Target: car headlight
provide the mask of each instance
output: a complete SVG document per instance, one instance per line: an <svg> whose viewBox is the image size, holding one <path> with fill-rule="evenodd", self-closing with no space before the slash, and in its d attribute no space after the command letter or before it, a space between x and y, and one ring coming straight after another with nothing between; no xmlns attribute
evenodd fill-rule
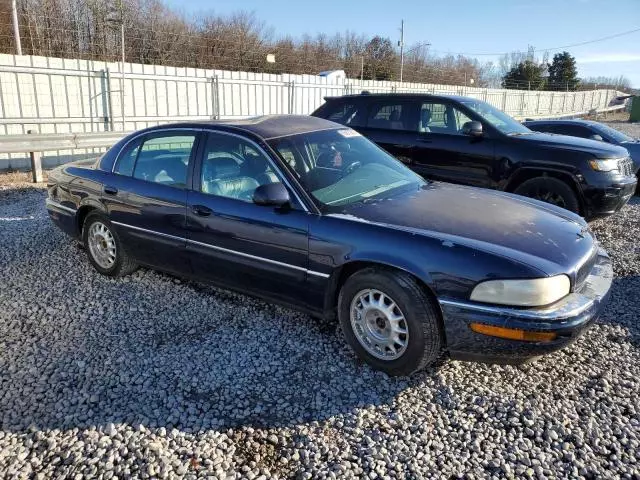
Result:
<svg viewBox="0 0 640 480"><path fill-rule="evenodd" d="M571 285L569 277L565 275L558 275L553 277L519 280L491 280L480 283L473 289L470 299L479 302L506 305L532 307L549 305L569 294Z"/></svg>
<svg viewBox="0 0 640 480"><path fill-rule="evenodd" d="M608 159L604 160L590 160L589 163L592 169L596 171L607 172L618 171L619 159Z"/></svg>

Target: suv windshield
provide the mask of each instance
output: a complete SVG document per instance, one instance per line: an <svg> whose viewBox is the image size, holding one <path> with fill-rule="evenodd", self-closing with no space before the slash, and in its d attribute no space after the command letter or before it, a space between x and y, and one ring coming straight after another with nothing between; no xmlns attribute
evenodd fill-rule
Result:
<svg viewBox="0 0 640 480"><path fill-rule="evenodd" d="M335 211L337 207L371 199L388 198L401 190L422 187L426 182L391 156L355 131L350 129L337 129L277 138L269 141L270 146L274 149L323 210Z"/></svg>
<svg viewBox="0 0 640 480"><path fill-rule="evenodd" d="M483 101L477 100L465 100L460 102L472 110L490 124L503 133L509 135L521 135L534 133L532 131L502 111Z"/></svg>

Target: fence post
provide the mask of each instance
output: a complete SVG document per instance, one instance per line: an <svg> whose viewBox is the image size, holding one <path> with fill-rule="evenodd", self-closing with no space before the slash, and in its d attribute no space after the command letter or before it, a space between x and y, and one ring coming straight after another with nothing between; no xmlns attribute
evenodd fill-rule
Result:
<svg viewBox="0 0 640 480"><path fill-rule="evenodd" d="M37 152L29 152L30 159L30 163L32 175L32 179L33 183L39 183L43 182L42 168L41 159L41 152ZM26 133L31 134L39 133L34 130L28 130Z"/></svg>
<svg viewBox="0 0 640 480"><path fill-rule="evenodd" d="M536 110L536 114L539 114L540 112L540 102L541 92L538 92L537 97Z"/></svg>
<svg viewBox="0 0 640 480"><path fill-rule="evenodd" d="M102 90L103 106L105 130L114 131L114 125L113 116L111 88L110 81L110 73L108 68L104 69L106 70L102 70Z"/></svg>
<svg viewBox="0 0 640 480"><path fill-rule="evenodd" d="M218 75L213 75L215 76L210 77L211 89L211 115L212 119L220 119L219 96L219 82Z"/></svg>
<svg viewBox="0 0 640 480"><path fill-rule="evenodd" d="M503 94L502 111L506 111L506 105L507 95L507 91L505 90Z"/></svg>
<svg viewBox="0 0 640 480"><path fill-rule="evenodd" d="M524 113L525 107L525 92L523 91L521 95L520 110L520 112L519 112L521 116L524 116L525 112Z"/></svg>
<svg viewBox="0 0 640 480"><path fill-rule="evenodd" d="M553 114L554 101L555 93L553 92L551 93L550 108L549 113L552 114Z"/></svg>
<svg viewBox="0 0 640 480"><path fill-rule="evenodd" d="M295 89L295 83L294 81L290 81L289 83L288 81L289 99L289 109L288 113L293 115L295 108L295 99L294 95Z"/></svg>

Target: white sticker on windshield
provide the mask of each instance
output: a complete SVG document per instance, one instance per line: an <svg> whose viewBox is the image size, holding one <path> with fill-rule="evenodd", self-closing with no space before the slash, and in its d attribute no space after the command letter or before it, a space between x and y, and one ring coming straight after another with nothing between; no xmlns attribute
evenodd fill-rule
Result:
<svg viewBox="0 0 640 480"><path fill-rule="evenodd" d="M362 135L356 131L352 129L342 129L337 131L337 133L346 138L349 138L358 137Z"/></svg>

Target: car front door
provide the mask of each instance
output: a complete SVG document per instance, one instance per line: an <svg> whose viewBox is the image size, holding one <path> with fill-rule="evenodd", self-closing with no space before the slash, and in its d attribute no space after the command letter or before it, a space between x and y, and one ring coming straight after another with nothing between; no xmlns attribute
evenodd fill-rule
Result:
<svg viewBox="0 0 640 480"><path fill-rule="evenodd" d="M199 153L194 174L193 188L188 192L187 225L187 248L194 273L219 285L264 296L287 303L299 304L301 299L306 299L306 274L308 259L308 229L309 215L288 186L292 201L290 208L278 208L256 205L252 200L255 189L264 183L287 182L266 152L254 142L239 135L223 132L209 132Z"/></svg>
<svg viewBox="0 0 640 480"><path fill-rule="evenodd" d="M102 199L107 208L109 217L130 253L141 263L177 273L185 273L191 271L186 254L186 217L187 187L200 132L192 129L166 129L140 135L127 144L120 153L108 181L103 184Z"/></svg>
<svg viewBox="0 0 640 480"><path fill-rule="evenodd" d="M418 129L418 110L413 102L396 98L390 98L373 102L370 106L367 117L366 126L351 126L402 162L408 165L412 164L412 157Z"/></svg>
<svg viewBox="0 0 640 480"><path fill-rule="evenodd" d="M463 124L473 120L480 120L471 113L464 111L453 103L437 100L420 101L419 110L419 123L416 141L412 156L411 168L422 176L433 179L476 186L494 188L499 180L495 155L495 142L486 134L480 137L473 137L462 133Z"/></svg>

